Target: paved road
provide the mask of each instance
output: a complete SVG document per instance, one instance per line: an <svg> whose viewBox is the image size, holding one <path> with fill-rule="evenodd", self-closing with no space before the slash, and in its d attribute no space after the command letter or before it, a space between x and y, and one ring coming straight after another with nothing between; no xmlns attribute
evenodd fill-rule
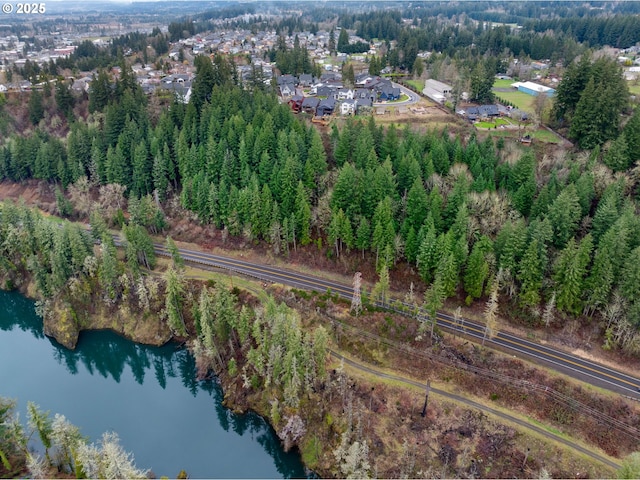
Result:
<svg viewBox="0 0 640 480"><path fill-rule="evenodd" d="M465 404L473 408L490 414L517 425L533 431L542 436L562 444L604 464L615 469L620 468L620 465L603 456L596 453L591 450L540 427L504 412L484 405L462 396L432 387L430 387L430 392L448 399ZM411 379L394 375L379 371L368 365L354 361L343 356L331 350L331 355L339 360L342 360L347 365L377 377L418 387L424 390L426 385Z"/></svg>
<svg viewBox="0 0 640 480"><path fill-rule="evenodd" d="M487 337L485 341L486 345L534 362L545 365L570 376L600 387L640 400L640 378L626 374L616 370L548 346L543 345L505 332L499 332L492 338ZM329 289L340 297L350 300L353 294L352 286L285 269L182 248L180 252L186 261L209 266L217 267L270 282L280 283L300 289L324 292ZM445 330L462 334L481 342L485 336L485 328L483 324L466 319L457 320L446 313L437 313L437 325ZM161 255L169 255L163 245L156 244L156 252ZM419 320L428 322L428 316L422 315ZM388 307L401 313L406 313L392 307Z"/></svg>

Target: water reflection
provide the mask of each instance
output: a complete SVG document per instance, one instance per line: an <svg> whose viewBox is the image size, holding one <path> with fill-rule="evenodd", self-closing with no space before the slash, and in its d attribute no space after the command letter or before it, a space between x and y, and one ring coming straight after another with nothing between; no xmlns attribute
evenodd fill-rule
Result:
<svg viewBox="0 0 640 480"><path fill-rule="evenodd" d="M220 466L223 459L205 458L211 455L199 453L197 457L201 464L195 467L196 460L186 460L189 464L180 466L196 476L213 478L216 474L226 478L241 477L250 478L275 477L277 473L285 478L306 476L298 455L284 452L273 430L264 419L255 414L237 415L222 406L223 392L215 379L197 381L195 359L185 350L172 343L160 348L134 344L111 332L82 332L75 351L70 351L51 339L43 337L41 320L33 313L33 302L15 293L0 292L0 334L6 342L11 330L19 329L42 341L50 351L48 356L40 357L39 362L45 362L52 357L61 366L60 373L66 372L77 379L88 374L95 378L100 376L123 386L106 385L101 397L126 398L126 406L121 405L114 415L130 418L134 432L125 432L134 437L130 449L136 452L136 459L142 461L146 442L152 458L145 458L144 465L153 466L158 474L164 474L168 467L159 465L162 459L170 465L176 465L176 458L158 459L158 445L153 444L156 438L143 437L165 428L167 434L191 437L180 442L184 452L180 456L186 459L190 450L192 455L205 445L215 456L222 455L230 466ZM142 395L126 386L134 383L151 392L155 389L157 402L133 403L133 396ZM262 453L252 450L258 446L272 459L271 466L249 467ZM15 397L25 395L8 381L0 391L0 395ZM68 407L58 407L56 411L80 413L81 406L70 397ZM140 411L157 415L154 420L142 420ZM123 425L113 428L126 437ZM176 414L172 424L166 420L175 410ZM82 428L86 431L90 420L82 420ZM114 406L108 398L103 409ZM12 374L19 378L21 370L11 370ZM224 450L225 444L232 445L233 452ZM245 438L240 444L232 435ZM97 399L84 401L100 403L100 393ZM62 379L51 377L52 385ZM219 426L207 419L217 419ZM50 405L42 404L43 409L50 409ZM19 400L25 403L34 397ZM0 347L0 362L4 361ZM25 350L35 347L25 345ZM139 422L154 422L148 425ZM158 412L147 412L156 408Z"/></svg>
<svg viewBox="0 0 640 480"><path fill-rule="evenodd" d="M42 323L34 313L30 315L22 315L22 312L34 310L34 302L18 294L0 291L2 298L2 307L0 310L0 330L5 331L9 331L14 328L18 328L23 331L30 332L35 338L44 338L42 327Z"/></svg>

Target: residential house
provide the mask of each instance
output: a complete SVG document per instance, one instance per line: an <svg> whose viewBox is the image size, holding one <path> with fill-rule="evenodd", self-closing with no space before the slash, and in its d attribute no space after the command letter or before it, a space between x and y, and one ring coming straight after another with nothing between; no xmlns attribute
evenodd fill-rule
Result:
<svg viewBox="0 0 640 480"><path fill-rule="evenodd" d="M299 85L303 87L309 87L313 85L314 81L313 76L310 74L301 74L299 78Z"/></svg>
<svg viewBox="0 0 640 480"><path fill-rule="evenodd" d="M494 118L499 116L499 111L496 105L483 105L479 107L478 108L479 116L481 119L485 119Z"/></svg>
<svg viewBox="0 0 640 480"><path fill-rule="evenodd" d="M290 97L295 94L296 90L295 85L292 83L286 83L280 85L280 91L281 95L283 98Z"/></svg>
<svg viewBox="0 0 640 480"><path fill-rule="evenodd" d="M326 72L321 75L320 80L321 83L325 83L333 81L339 81L341 80L341 76L336 73Z"/></svg>
<svg viewBox="0 0 640 480"><path fill-rule="evenodd" d="M400 97L400 89L397 87L388 86L384 85L380 90L379 97L380 100L384 100L391 101L398 100Z"/></svg>
<svg viewBox="0 0 640 480"><path fill-rule="evenodd" d="M0 85L0 93L3 93L8 91L8 89L5 85L1 84Z"/></svg>
<svg viewBox="0 0 640 480"><path fill-rule="evenodd" d="M473 122L477 121L480 115L478 107L469 107L461 112L464 114L468 121Z"/></svg>
<svg viewBox="0 0 640 480"><path fill-rule="evenodd" d="M288 102L293 112L297 113L301 111L301 109L304 98L302 95L295 95L290 98L289 102Z"/></svg>
<svg viewBox="0 0 640 480"><path fill-rule="evenodd" d="M347 100L345 99L353 100L354 98L354 90L347 88L341 88L337 90L337 97L336 95L337 100Z"/></svg>
<svg viewBox="0 0 640 480"><path fill-rule="evenodd" d="M350 99L344 99L340 104L340 111L341 115L355 115L356 111L356 100Z"/></svg>
<svg viewBox="0 0 640 480"><path fill-rule="evenodd" d="M316 110L316 114L319 116L332 115L335 109L336 103L336 99L330 97L320 101Z"/></svg>
<svg viewBox="0 0 640 480"><path fill-rule="evenodd" d="M356 88L354 92L354 99L368 99L375 100L375 93L368 89L362 88Z"/></svg>
<svg viewBox="0 0 640 480"><path fill-rule="evenodd" d="M160 88L167 90L174 93L179 101L184 104L188 104L192 94L192 81L186 82L180 82L164 83L160 84Z"/></svg>
<svg viewBox="0 0 640 480"><path fill-rule="evenodd" d="M531 62L531 66L533 69L540 70L544 70L549 68L549 64L544 62L533 61Z"/></svg>
<svg viewBox="0 0 640 480"><path fill-rule="evenodd" d="M367 81L372 79L373 77L367 73L360 73L356 75L355 76L355 85L361 86L365 85Z"/></svg>
<svg viewBox="0 0 640 480"><path fill-rule="evenodd" d="M373 110L373 102L371 98L360 99L356 100L356 115L364 115L371 114Z"/></svg>
<svg viewBox="0 0 640 480"><path fill-rule="evenodd" d="M510 112L510 117L520 122L527 122L529 119L529 115L527 112L517 109L512 109Z"/></svg>
<svg viewBox="0 0 640 480"><path fill-rule="evenodd" d="M313 97L305 97L301 105L301 108L303 112L315 115L318 106L320 102L321 101L317 98Z"/></svg>
<svg viewBox="0 0 640 480"><path fill-rule="evenodd" d="M330 87L326 85L322 85L322 86L317 87L316 92L317 96L322 97L333 97L334 93L334 90Z"/></svg>
<svg viewBox="0 0 640 480"><path fill-rule="evenodd" d="M285 84L290 84L297 85L299 80L295 77L289 74L286 75L282 75L278 77L277 76L276 82L277 80L277 85L281 86Z"/></svg>

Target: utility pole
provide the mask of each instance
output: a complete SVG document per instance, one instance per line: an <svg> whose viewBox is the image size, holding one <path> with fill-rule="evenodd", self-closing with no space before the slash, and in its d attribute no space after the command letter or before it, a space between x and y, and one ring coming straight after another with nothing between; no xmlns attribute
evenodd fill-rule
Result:
<svg viewBox="0 0 640 480"><path fill-rule="evenodd" d="M427 383L426 389L425 400L423 408L421 414L422 417L425 417L426 415L428 403L428 399L430 391L430 380L428 380Z"/></svg>

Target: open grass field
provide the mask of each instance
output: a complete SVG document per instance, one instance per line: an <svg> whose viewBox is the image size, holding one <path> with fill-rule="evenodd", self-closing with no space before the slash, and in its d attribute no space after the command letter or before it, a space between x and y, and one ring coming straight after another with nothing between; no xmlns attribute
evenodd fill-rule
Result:
<svg viewBox="0 0 640 480"><path fill-rule="evenodd" d="M534 97L525 93L517 91L511 92L494 92L497 97L502 99L511 103L521 110L532 113L534 111L533 107Z"/></svg>
<svg viewBox="0 0 640 480"><path fill-rule="evenodd" d="M629 82L628 84L629 92L634 95L640 95L640 83L634 84L634 82Z"/></svg>
<svg viewBox="0 0 640 480"><path fill-rule="evenodd" d="M493 87L496 88L510 88L512 83L516 82L516 80L510 79L504 79L506 80L500 79L496 79L494 82Z"/></svg>
<svg viewBox="0 0 640 480"><path fill-rule="evenodd" d="M424 89L425 83L423 80L406 80L406 83L413 87L416 91L420 92Z"/></svg>
<svg viewBox="0 0 640 480"><path fill-rule="evenodd" d="M533 134L534 139L542 141L546 143L561 143L563 140L554 133L544 129L538 129Z"/></svg>

